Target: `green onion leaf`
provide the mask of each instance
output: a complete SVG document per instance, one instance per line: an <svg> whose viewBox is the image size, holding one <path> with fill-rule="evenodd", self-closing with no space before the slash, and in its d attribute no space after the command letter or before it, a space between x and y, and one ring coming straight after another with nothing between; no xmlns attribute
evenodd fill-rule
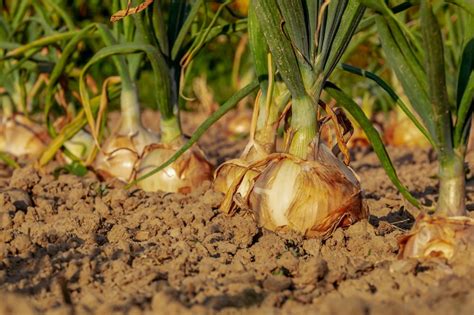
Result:
<svg viewBox="0 0 474 315"><path fill-rule="evenodd" d="M351 65L346 64L342 64L342 68L343 70L369 79L376 83L380 87L384 90L401 109L414 124L417 128L426 138L434 147L434 142L431 136L423 125L419 122L417 118L411 111L411 110L388 84L381 78L375 74L369 71L355 67Z"/></svg>
<svg viewBox="0 0 474 315"><path fill-rule="evenodd" d="M425 60L427 78L429 85L429 93L433 114L433 118L436 130L435 138L441 150L439 154L443 155L452 149L452 126L451 115L446 85L445 69L443 44L440 27L433 12L431 2L429 1L421 1L421 7L420 11L421 21L421 29L423 37L423 43L426 49Z"/></svg>
<svg viewBox="0 0 474 315"><path fill-rule="evenodd" d="M304 11L303 10L303 3L299 0L277 0L279 8L285 22L283 26L287 33L297 53L297 56L300 57L301 62L303 63L310 60L309 49L309 43L307 30Z"/></svg>
<svg viewBox="0 0 474 315"><path fill-rule="evenodd" d="M284 34L281 29L283 20L276 2L271 0L254 0L255 12L260 22L261 28L265 36L268 45L281 76L285 82L293 97L300 98L305 96L306 92L302 76L300 72L298 63L290 41Z"/></svg>
<svg viewBox="0 0 474 315"><path fill-rule="evenodd" d="M394 36L385 17L377 16L376 20L377 26L384 51L389 64L394 71L413 107L420 117L428 131L432 136L436 135L433 119L433 115L434 115L428 95L425 87L426 81L426 76L422 74L416 75L414 70L414 62L410 56L406 54L406 49L402 49ZM424 77L425 80L419 81L421 80L420 76Z"/></svg>
<svg viewBox="0 0 474 315"><path fill-rule="evenodd" d="M416 199L401 182L398 176L379 134L360 107L349 97L342 91L334 85L329 82L325 87L326 92L337 101L337 104L343 107L354 118L364 131L373 147L374 151L377 155L382 165L391 181L405 198L407 200L413 205L420 208L420 203Z"/></svg>

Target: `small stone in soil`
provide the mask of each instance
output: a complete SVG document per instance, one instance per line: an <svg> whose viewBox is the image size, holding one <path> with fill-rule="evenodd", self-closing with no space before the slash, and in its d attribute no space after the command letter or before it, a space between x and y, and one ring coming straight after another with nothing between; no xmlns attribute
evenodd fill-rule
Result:
<svg viewBox="0 0 474 315"><path fill-rule="evenodd" d="M25 191L21 189L12 189L8 191L8 194L10 198L10 200L17 210L19 210L26 211L28 207L34 206L31 198L29 194Z"/></svg>
<svg viewBox="0 0 474 315"><path fill-rule="evenodd" d="M282 275L270 275L265 279L263 283L263 287L267 290L271 291L278 292L288 289L291 285L292 283L291 279Z"/></svg>

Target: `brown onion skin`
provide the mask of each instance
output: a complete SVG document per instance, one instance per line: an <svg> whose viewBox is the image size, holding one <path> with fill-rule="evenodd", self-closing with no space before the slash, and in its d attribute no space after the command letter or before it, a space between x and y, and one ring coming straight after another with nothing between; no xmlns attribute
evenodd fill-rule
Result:
<svg viewBox="0 0 474 315"><path fill-rule="evenodd" d="M447 217L435 215L431 216L424 214L417 217L415 225L409 233L400 237L398 241L400 247L399 254L399 258L418 258L441 257L447 259L452 259L461 245L469 243L474 244L474 219L467 217Z"/></svg>
<svg viewBox="0 0 474 315"><path fill-rule="evenodd" d="M123 182L127 182L134 178L136 172L136 168L144 152L146 147L155 143L159 142L159 137L143 127L136 127L135 130L123 131L120 130L111 135L105 142L95 160L94 167L97 172L104 177L112 177L117 178Z"/></svg>
<svg viewBox="0 0 474 315"><path fill-rule="evenodd" d="M204 154L197 146L194 146L182 155L173 163L161 171L143 180L138 182L138 186L146 191L157 191L174 192L188 194L203 184L203 182L212 180L213 167L208 161ZM139 163L137 176L138 178L143 175L164 163L173 155L183 142L179 140L179 143L174 143L170 145L160 144L150 146Z"/></svg>
<svg viewBox="0 0 474 315"><path fill-rule="evenodd" d="M249 196L249 206L255 214L260 225L274 231L284 228L295 230L308 237L324 237L330 235L338 227L345 227L369 216L363 203L361 191L358 185L356 185L334 166L325 164L315 161L303 161L279 160L268 165L258 177ZM293 187L289 193L293 193L284 212L280 217L280 224L272 213L278 206L273 200L279 199L279 194L268 191L274 184L278 185L283 183L285 179L278 183L277 173L282 165L290 163L298 173L295 177L286 177L288 187ZM286 225L281 225L286 219Z"/></svg>
<svg viewBox="0 0 474 315"><path fill-rule="evenodd" d="M32 121L23 115L20 114L16 114L11 117L5 117L0 125L0 149L15 156L25 156L29 158L37 158L43 153L46 148L49 138L48 134L46 129Z"/></svg>

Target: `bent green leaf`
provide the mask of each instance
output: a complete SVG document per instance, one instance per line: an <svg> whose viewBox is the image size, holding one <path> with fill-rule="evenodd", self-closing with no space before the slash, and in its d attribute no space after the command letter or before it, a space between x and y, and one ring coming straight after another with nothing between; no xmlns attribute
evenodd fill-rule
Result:
<svg viewBox="0 0 474 315"><path fill-rule="evenodd" d="M420 207L420 203L408 190L401 182L379 134L360 107L349 97L342 91L333 84L328 83L325 87L326 92L337 101L337 104L343 107L354 118L364 131L373 147L374 151L377 155L381 163L389 178L408 202L417 207Z"/></svg>

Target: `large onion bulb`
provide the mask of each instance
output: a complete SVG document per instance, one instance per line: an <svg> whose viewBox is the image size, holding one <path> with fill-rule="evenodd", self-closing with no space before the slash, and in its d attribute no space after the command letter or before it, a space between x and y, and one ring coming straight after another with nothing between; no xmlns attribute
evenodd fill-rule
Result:
<svg viewBox="0 0 474 315"><path fill-rule="evenodd" d="M273 230L291 229L310 237L315 236L327 236L336 228L340 226L347 226L360 219L366 218L368 214L362 200L362 194L358 180L352 170L336 158L327 147L321 144L310 160L303 160L289 154L274 153L266 155L262 160L240 165L234 171L234 175L231 179L232 183L221 206L221 211L230 212L237 206L243 208L250 209L257 219L260 226Z"/></svg>
<svg viewBox="0 0 474 315"><path fill-rule="evenodd" d="M212 167L203 153L196 144L184 153L173 163L159 172L138 182L138 186L147 191L161 191L170 192L189 193L194 189L198 187L205 181L211 180L212 176ZM142 176L166 162L182 145L185 142L181 138L171 144L156 144L148 147L138 166L138 177Z"/></svg>
<svg viewBox="0 0 474 315"><path fill-rule="evenodd" d="M467 217L447 217L422 215L417 218L416 223L411 232L399 239L400 249L400 258L414 257L416 258L439 257L443 257L447 259L451 259L457 251L460 245L474 242L474 219Z"/></svg>
<svg viewBox="0 0 474 315"><path fill-rule="evenodd" d="M37 158L46 148L48 137L47 131L39 125L33 122L23 115L19 114L15 114L15 115L3 118L0 127L0 150L11 154L15 156L26 156L30 158Z"/></svg>
<svg viewBox="0 0 474 315"><path fill-rule="evenodd" d="M286 156L280 159L271 161L258 177L249 195L249 205L255 214L260 225L270 230L276 230L286 228L297 231L307 236L325 236L331 234L336 227L347 226L367 216L362 200L361 192L358 182L354 181L350 170L342 169L345 165L328 164L317 161L300 160L292 156Z"/></svg>

